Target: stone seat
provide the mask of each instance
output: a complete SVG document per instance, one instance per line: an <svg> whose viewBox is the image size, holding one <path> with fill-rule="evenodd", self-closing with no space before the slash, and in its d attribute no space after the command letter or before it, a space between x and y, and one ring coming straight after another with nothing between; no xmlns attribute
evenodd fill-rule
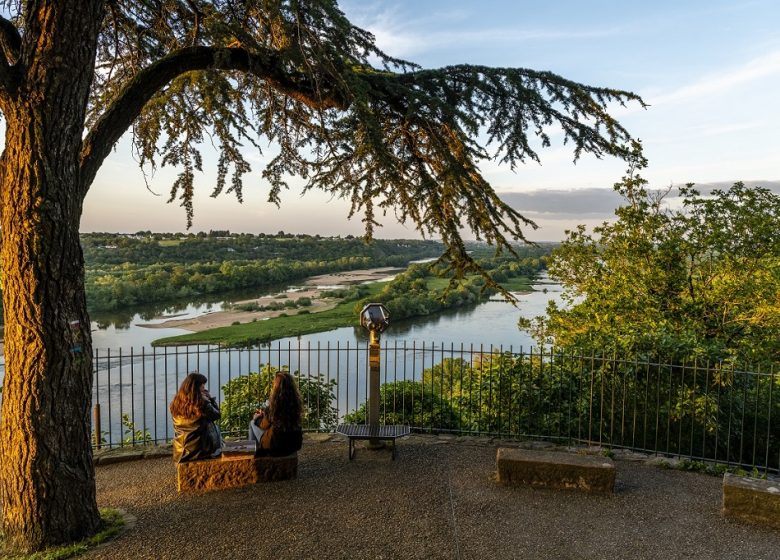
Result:
<svg viewBox="0 0 780 560"><path fill-rule="evenodd" d="M499 482L516 485L526 485L556 489L575 489L591 493L613 493L615 477L615 466L612 460L608 458L559 452L517 449L513 448L499 448L497 452L497 466Z"/></svg>
<svg viewBox="0 0 780 560"><path fill-rule="evenodd" d="M723 512L724 516L754 523L759 523L780 529L780 481L767 480L738 476L726 472L723 481Z"/></svg>
<svg viewBox="0 0 780 560"><path fill-rule="evenodd" d="M216 459L210 459L187 462L177 464L177 489L179 493L199 493L238 487L258 483L293 479L297 478L298 457L295 453L284 457L256 457L250 454L228 456L224 455Z"/></svg>

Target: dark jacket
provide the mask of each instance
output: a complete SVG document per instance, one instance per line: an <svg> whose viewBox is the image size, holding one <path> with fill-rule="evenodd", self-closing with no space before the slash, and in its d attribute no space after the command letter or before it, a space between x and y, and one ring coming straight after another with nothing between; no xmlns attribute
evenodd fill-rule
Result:
<svg viewBox="0 0 780 560"><path fill-rule="evenodd" d="M173 442L173 462L184 462L211 457L222 446L221 437L214 421L220 418L220 412L216 402L213 398L204 403L201 416L196 419L174 416L173 421L175 436Z"/></svg>
<svg viewBox="0 0 780 560"><path fill-rule="evenodd" d="M281 457L290 455L301 449L302 445L302 430L300 429L289 431L284 431L277 427L267 418L262 418L259 427L265 430L261 439L257 446L256 456L268 456Z"/></svg>

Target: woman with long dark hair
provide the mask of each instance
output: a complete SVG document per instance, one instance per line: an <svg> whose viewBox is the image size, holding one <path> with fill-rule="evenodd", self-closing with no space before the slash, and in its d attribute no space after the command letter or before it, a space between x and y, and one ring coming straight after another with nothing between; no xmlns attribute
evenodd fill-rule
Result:
<svg viewBox="0 0 780 560"><path fill-rule="evenodd" d="M300 395L293 376L286 372L281 371L275 374L270 393L267 409L256 412L250 424L249 439L257 442L257 456L286 456L298 451L302 445L302 404Z"/></svg>
<svg viewBox="0 0 780 560"><path fill-rule="evenodd" d="M175 462L184 462L198 459L218 457L221 453L222 441L219 429L213 421L220 419L220 412L216 401L209 393L206 387L207 377L197 372L191 372L184 380L170 405L170 411L172 416L175 435L173 443L173 457Z"/></svg>

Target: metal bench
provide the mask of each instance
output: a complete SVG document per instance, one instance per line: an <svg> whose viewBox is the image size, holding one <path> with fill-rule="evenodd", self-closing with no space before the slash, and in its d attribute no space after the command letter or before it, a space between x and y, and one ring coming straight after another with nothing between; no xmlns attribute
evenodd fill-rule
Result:
<svg viewBox="0 0 780 560"><path fill-rule="evenodd" d="M349 441L349 461L353 460L355 453L355 449L354 444L355 440L386 440L392 442L392 460L395 460L396 450L395 439L406 436L410 434L410 427L405 425L385 425L373 426L366 424L342 424L337 427L336 432L347 437Z"/></svg>

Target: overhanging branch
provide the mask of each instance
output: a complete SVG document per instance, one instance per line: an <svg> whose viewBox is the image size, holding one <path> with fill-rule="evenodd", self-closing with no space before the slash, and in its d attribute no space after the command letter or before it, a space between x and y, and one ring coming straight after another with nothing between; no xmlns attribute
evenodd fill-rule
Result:
<svg viewBox="0 0 780 560"><path fill-rule="evenodd" d="M13 64L19 59L21 46L21 37L15 25L8 20L0 16L0 44L7 64Z"/></svg>
<svg viewBox="0 0 780 560"><path fill-rule="evenodd" d="M15 91L17 80L15 76L14 64L19 60L21 49L21 37L15 25L0 15L0 49L3 53L0 57L0 87L2 90L2 98L4 99Z"/></svg>
<svg viewBox="0 0 780 560"><path fill-rule="evenodd" d="M85 139L81 155L81 195L85 195L103 161L114 145L140 114L144 106L159 91L178 76L187 72L210 69L247 72L262 79L278 91L306 105L320 109L347 109L351 101L340 91L321 91L310 77L302 73L288 71L284 66L281 55L274 51L250 52L242 48L223 48L194 46L175 51L138 73L97 121Z"/></svg>

